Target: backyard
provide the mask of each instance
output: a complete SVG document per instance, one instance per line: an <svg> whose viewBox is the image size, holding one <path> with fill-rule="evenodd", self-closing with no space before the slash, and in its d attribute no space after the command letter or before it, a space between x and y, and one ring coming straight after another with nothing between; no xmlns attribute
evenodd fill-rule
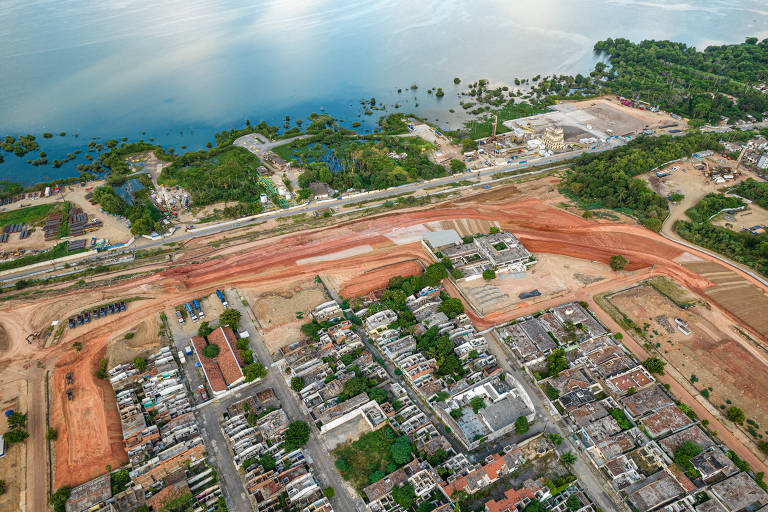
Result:
<svg viewBox="0 0 768 512"><path fill-rule="evenodd" d="M331 452L336 458L335 464L341 475L359 491L368 485L376 482L403 465L410 460L410 441L406 438L398 438L391 427L387 426L378 430L364 434L358 440L340 445ZM400 457L406 453L406 446L408 450L406 459Z"/></svg>

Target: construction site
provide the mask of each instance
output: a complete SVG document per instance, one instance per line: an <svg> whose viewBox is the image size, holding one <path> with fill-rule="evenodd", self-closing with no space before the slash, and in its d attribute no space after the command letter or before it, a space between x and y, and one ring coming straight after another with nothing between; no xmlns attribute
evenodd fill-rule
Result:
<svg viewBox="0 0 768 512"><path fill-rule="evenodd" d="M351 220L340 218L331 226L258 239L261 225L193 239L174 254L174 261L146 265L138 272L128 269L94 279L87 288L72 287L67 282L44 285L33 295L23 295L0 304L0 324L7 334L8 343L0 348L0 382L25 381L21 407L28 407L30 423L40 422L26 444L28 459L37 461L18 474L20 488L27 488L26 510L43 510L45 503L32 501L46 494L48 470L44 434L46 427L46 371L51 392L51 423L60 431L53 452L52 485L76 485L101 474L106 464L116 467L128 460L122 445L119 416L109 384L94 375L101 359L108 353L113 357L128 358L134 351L119 354L109 347L130 332L146 332L137 351L153 343L149 320L194 298L211 296L219 286L236 287L245 293L265 331L264 318L278 318L272 349L290 340L307 308L322 302L323 293L314 281L318 275L345 297L359 297L383 288L392 276L416 273L434 259L422 241L425 233L449 228L461 235L488 232L493 225L512 233L537 260L542 279L546 270L569 266L558 275L562 283L549 291L542 284L540 301L515 301L517 289L504 291L513 300L487 313L466 308L472 323L480 330L572 300L586 301L606 327L615 332L627 332L594 304L594 295L625 288L647 278L650 271L673 278L700 297L723 310L723 314L759 344L766 344L766 336L753 319L747 323L738 313L743 304L731 303L725 295L712 292L717 272L728 272L753 288L756 295L768 299L764 285L700 251L689 249L635 224L583 219L558 207L564 199L549 178L495 188L458 199ZM93 322L75 329L66 329L45 348L24 341L29 332L47 329L54 322L63 322L74 313L129 297L142 297L108 322ZM757 471L766 468L762 458L730 432L686 389L673 383L672 393L709 420L711 428ZM610 272L608 260L620 253L630 262L622 273ZM68 372L74 377L74 400L68 401L62 387ZM751 390L753 381L733 379L734 389ZM450 295L464 298L448 280L444 286ZM517 279L498 279L500 289ZM0 459L0 472L4 470L8 458ZM77 341L82 346L78 352L72 345ZM645 350L638 345L638 358Z"/></svg>

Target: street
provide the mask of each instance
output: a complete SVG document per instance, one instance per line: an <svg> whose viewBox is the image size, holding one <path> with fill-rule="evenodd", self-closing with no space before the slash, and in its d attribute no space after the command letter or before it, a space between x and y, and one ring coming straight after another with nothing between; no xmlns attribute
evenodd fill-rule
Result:
<svg viewBox="0 0 768 512"><path fill-rule="evenodd" d="M534 403L537 415L536 423L542 422L541 430L548 432L555 432L560 434L565 441L560 445L555 447L556 452L561 456L569 450L578 457L571 470L578 478L587 493L602 510L609 511L629 511L628 507L613 491L605 477L587 460L589 456L575 447L572 441L570 430L562 418L553 416L549 402L544 396L541 390L534 384L526 373L513 367L510 361L517 361L510 348L499 342L494 334L489 333L484 335L488 341L489 350L494 354L502 367L516 378L523 386Z"/></svg>

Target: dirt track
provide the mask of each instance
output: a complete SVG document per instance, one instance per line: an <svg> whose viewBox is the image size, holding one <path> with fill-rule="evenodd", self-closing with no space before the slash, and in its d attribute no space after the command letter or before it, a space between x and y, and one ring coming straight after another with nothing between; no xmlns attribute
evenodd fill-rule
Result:
<svg viewBox="0 0 768 512"><path fill-rule="evenodd" d="M93 374L109 338L194 295L206 295L223 286L253 289L281 287L319 275L328 275L345 295L359 295L383 286L392 275L415 271L417 263L402 263L416 258L427 262L428 255L420 242L397 244L385 235L397 230L432 221L463 219L492 219L516 234L531 251L564 255L607 263L611 255L622 254L629 260L628 274L617 279L602 281L576 291L575 298L589 300L594 295L643 278L652 264L655 274L667 274L699 294L712 283L675 261L688 251L639 226L588 221L552 206L561 200L549 184L533 183L524 194L502 188L457 202L431 206L428 210L405 211L354 221L327 228L255 241L215 251L215 260L178 267L153 275L121 282L108 289L92 291L67 291L54 298L42 298L34 302L7 302L0 306L0 322L11 340L8 351L0 355L0 362L13 364L39 358L48 369L55 368L51 401L51 423L58 427L56 485L77 484L104 472L105 464L115 467L127 459L122 449L119 422L108 383L96 380ZM108 297L127 297L139 295L147 299L131 303L127 312L105 321L66 331L58 346L42 350L23 341L33 325L44 325L54 319L64 320L73 312L96 304ZM514 309L475 319L479 328L520 315L527 308L542 309L547 303L519 304ZM371 250L349 258L324 261L306 259L354 249L369 245ZM75 400L68 403L60 388L66 371L75 371ZM190 244L190 250L205 250L205 238ZM84 344L83 352L77 353L70 346L77 339ZM29 443L44 443L42 439L33 438ZM702 260L711 260L706 255L696 254ZM297 260L310 261L298 266Z"/></svg>

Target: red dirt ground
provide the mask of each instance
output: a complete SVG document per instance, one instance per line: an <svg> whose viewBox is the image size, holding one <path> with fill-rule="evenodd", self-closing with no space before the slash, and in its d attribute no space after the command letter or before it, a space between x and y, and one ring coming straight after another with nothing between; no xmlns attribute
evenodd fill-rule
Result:
<svg viewBox="0 0 768 512"><path fill-rule="evenodd" d="M622 254L629 260L628 271L655 266L654 273L668 275L698 293L712 283L672 260L684 253L683 248L639 226L589 221L563 211L540 199L528 199L499 187L486 196L480 195L458 202L430 206L428 210L396 212L386 215L351 221L331 227L250 242L216 251L217 258L203 263L181 266L150 276L126 280L106 289L94 291L68 291L32 302L9 301L0 306L0 323L16 325L19 332L28 332L35 313L55 304L68 304L70 311L61 315L62 321L71 313L94 305L107 298L141 296L147 299L131 303L127 312L103 324L98 322L66 332L57 347L41 350L16 336L10 351L1 356L0 363L10 354L13 363L37 358L55 367L52 403L52 424L58 427L56 485L76 484L104 472L105 464L114 467L126 460L120 441L119 420L108 383L96 382L93 373L110 334L129 329L147 317L184 300L192 293L198 295L210 293L223 286L266 286L271 282L285 283L325 273L334 274L341 283L339 288L344 295L359 295L384 286L391 275L411 273L418 268L415 262L402 264L403 260L418 258L427 263L427 253L419 242L397 246L384 235L395 229L432 221L465 218L494 220L515 234L531 251L566 255L607 263L611 255ZM372 251L345 259L296 265L297 260L341 251L364 245L372 246ZM602 282L579 291L577 298L588 300L597 293L646 276L632 272L613 281ZM522 303L512 310L474 319L480 329L516 316L531 305ZM75 372L75 400L67 403L63 390L63 375L68 371ZM743 457L753 459L742 445L734 444L733 448ZM77 338L86 347L78 354L70 347ZM688 250L703 259L712 260L708 256ZM202 238L195 245L208 243ZM547 304L536 304L536 310Z"/></svg>

